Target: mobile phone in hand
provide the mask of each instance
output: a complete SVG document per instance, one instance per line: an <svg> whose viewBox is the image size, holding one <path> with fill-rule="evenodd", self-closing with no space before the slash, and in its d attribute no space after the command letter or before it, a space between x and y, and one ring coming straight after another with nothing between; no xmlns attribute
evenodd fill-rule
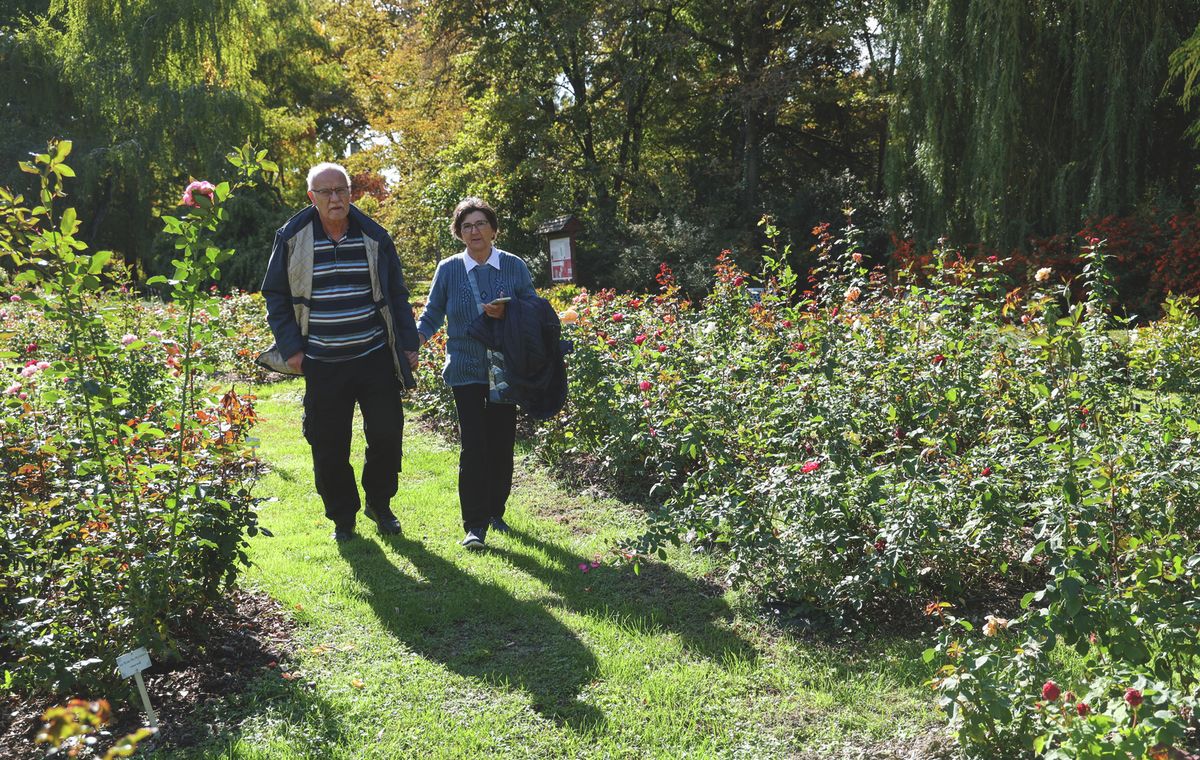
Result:
<svg viewBox="0 0 1200 760"><path fill-rule="evenodd" d="M491 301L488 305L498 305L507 303L513 299L509 296L503 296L495 299Z"/></svg>

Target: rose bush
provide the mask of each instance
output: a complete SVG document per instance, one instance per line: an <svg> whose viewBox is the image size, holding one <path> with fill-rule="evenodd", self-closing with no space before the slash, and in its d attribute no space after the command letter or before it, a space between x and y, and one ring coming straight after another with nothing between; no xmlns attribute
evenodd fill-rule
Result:
<svg viewBox="0 0 1200 760"><path fill-rule="evenodd" d="M729 580L806 617L853 624L938 600L973 605L958 618L941 609L941 636L927 657L941 668L934 684L965 745L978 753L1054 752L1084 756L1094 744L1116 753L1182 745L1194 739L1200 558L1200 463L1195 400L1165 390L1193 392L1196 375L1181 358L1193 349L1194 304L1176 300L1174 318L1141 328L1131 342L1108 310L1114 287L1099 239L1083 241L1081 281L1051 267L1013 282L1008 261L939 250L921 273L899 272L892 280L864 266L852 224L841 233L824 224L815 230L818 270L803 276L787 267L788 250L768 249L754 277L719 257L712 294L698 304L683 297L665 266L655 295L579 292L564 309L564 332L572 339L570 404L558 422L537 429L537 450L550 461L598 464L608 487L639 488L652 504L648 530L627 553L646 557L672 542L722 554ZM1078 696L1070 709L1047 710L1039 692L1048 680ZM997 588L1025 596L1026 607L987 608ZM1122 694L1131 687L1146 695L1135 724ZM1071 672L1056 673L1065 647L1076 649ZM427 408L452 409L445 399Z"/></svg>
<svg viewBox="0 0 1200 760"><path fill-rule="evenodd" d="M58 211L71 143L59 142L21 168L40 177L41 188L35 206L8 190L0 193L0 251L19 272L0 319L0 363L7 391L0 395L0 461L5 529L0 534L0 651L6 684L25 692L78 690L110 694L129 688L116 678L115 656L138 646L148 646L156 660L171 659L190 620L214 603L245 562L245 534L258 530L251 488L261 468L246 442L255 420L252 398L207 383L219 374L214 347L235 339L219 319L220 303L208 297L207 288L231 253L210 243L232 188L228 183L191 187L191 203L180 217L163 215L165 226L178 240L170 306L148 307L125 288L109 289L111 252L92 252L75 236L80 225L73 208ZM240 156L248 177L268 165L245 148Z"/></svg>

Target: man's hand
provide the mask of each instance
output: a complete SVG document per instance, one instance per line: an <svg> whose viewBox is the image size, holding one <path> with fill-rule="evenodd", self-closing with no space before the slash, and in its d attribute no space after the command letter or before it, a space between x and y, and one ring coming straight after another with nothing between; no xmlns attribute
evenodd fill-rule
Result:
<svg viewBox="0 0 1200 760"><path fill-rule="evenodd" d="M296 374L303 374L302 366L304 357L304 351L299 351L289 358L286 363Z"/></svg>
<svg viewBox="0 0 1200 760"><path fill-rule="evenodd" d="M506 308L506 303L492 303L488 303L483 305L484 312L488 317L499 320L504 319Z"/></svg>
<svg viewBox="0 0 1200 760"><path fill-rule="evenodd" d="M416 371L419 365L419 355L418 351L404 351L405 355L409 362L412 370Z"/></svg>

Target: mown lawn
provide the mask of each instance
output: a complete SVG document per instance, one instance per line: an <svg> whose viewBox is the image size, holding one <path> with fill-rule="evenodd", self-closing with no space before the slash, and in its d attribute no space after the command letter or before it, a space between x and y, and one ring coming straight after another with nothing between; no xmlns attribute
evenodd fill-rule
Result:
<svg viewBox="0 0 1200 760"><path fill-rule="evenodd" d="M308 447L300 433L300 382L261 389L261 453L274 470L258 487L265 497L260 519L275 535L254 539L248 583L276 597L300 622L296 651L282 669L266 669L245 693L206 707L218 725L232 720L240 728L170 757L256 758L539 757L903 757L939 748L943 733L918 655L925 644L910 637L881 635L842 645L815 642L776 626L747 600L708 581L712 567L706 557L680 554L635 571L604 556L613 545L637 532L636 509L564 491L529 461L524 463L508 512L515 535L489 537L490 551L476 555L461 551L456 489L456 449L410 422L406 432L405 470L394 506L405 530L402 537L380 537L364 519L358 540L340 547L333 542L311 483ZM585 573L578 567L599 557L602 565Z"/></svg>

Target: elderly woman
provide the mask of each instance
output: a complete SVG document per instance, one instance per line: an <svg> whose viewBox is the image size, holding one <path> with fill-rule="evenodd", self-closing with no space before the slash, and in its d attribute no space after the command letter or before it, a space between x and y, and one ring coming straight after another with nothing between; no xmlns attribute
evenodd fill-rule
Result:
<svg viewBox="0 0 1200 760"><path fill-rule="evenodd" d="M516 407L501 396L505 386L502 354L488 350L482 343L468 335L468 327L482 313L494 319L504 319L508 299L536 295L526 263L520 258L493 246L500 228L494 208L479 198L469 197L459 203L452 214L451 233L465 244L464 250L438 263L425 309L417 325L422 345L446 323L446 362L442 376L453 391L459 423L461 446L458 487L465 536L460 545L471 550L483 549L489 527L504 534L510 530L503 517L512 482Z"/></svg>

